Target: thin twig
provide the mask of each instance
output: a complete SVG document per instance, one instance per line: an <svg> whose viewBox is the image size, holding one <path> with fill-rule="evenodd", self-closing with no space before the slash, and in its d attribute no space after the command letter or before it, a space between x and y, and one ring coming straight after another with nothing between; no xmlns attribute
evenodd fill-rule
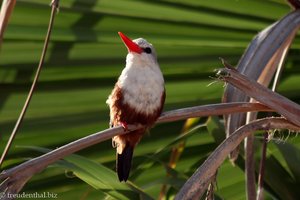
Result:
<svg viewBox="0 0 300 200"><path fill-rule="evenodd" d="M256 197L256 185L255 168L254 149L255 151L254 144L254 139L255 139L253 134L250 134L249 137L246 137L244 143L244 148L245 154L244 152L245 158L245 177L246 191L246 195L248 200L254 200Z"/></svg>
<svg viewBox="0 0 300 200"><path fill-rule="evenodd" d="M55 16L58 6L59 0L53 0L51 4L52 8L49 24L47 34L45 40L43 49L38 67L32 84L26 100L18 119L12 132L4 150L0 159L0 168L9 150L16 135L23 120L27 110L37 83L44 61L48 46Z"/></svg>
<svg viewBox="0 0 300 200"><path fill-rule="evenodd" d="M260 164L259 169L258 182L257 195L256 199L259 200L259 199L263 199L263 184L264 178L265 166L267 147L268 137L268 133L266 130L263 134L263 140L261 156Z"/></svg>
<svg viewBox="0 0 300 200"><path fill-rule="evenodd" d="M238 129L231 135L220 144L214 151L196 171L188 180L180 190L174 200L182 200L199 199L205 192L208 186L216 171L226 158L229 153L241 143L243 139L253 133L254 131L259 130L283 129L287 129L296 131L300 131L300 127L293 124L283 118L265 118L250 122L250 123L243 126Z"/></svg>
<svg viewBox="0 0 300 200"><path fill-rule="evenodd" d="M116 128L109 129L90 135L72 142L36 158L32 159L21 164L13 168L3 171L0 175L0 180L4 180L2 184L0 184L0 191L6 189L11 192L15 192L16 193L20 191L25 183L35 174L41 171L51 164L66 156L83 149L111 138L114 136L125 133L122 127L114 127ZM195 117L215 115L221 115L236 112L258 111L261 110L266 111L270 111L270 109L258 103L225 103L219 104L200 106L193 107L171 111L166 112L158 119L158 123L175 121ZM142 127L129 124L129 130L132 131Z"/></svg>

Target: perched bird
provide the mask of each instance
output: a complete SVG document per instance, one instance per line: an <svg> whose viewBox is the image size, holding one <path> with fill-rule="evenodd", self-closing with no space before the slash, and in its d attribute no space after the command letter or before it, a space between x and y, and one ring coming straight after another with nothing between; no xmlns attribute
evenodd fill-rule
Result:
<svg viewBox="0 0 300 200"><path fill-rule="evenodd" d="M152 127L162 111L165 99L165 94L164 79L157 61L156 53L154 47L143 38L132 40L119 31L118 33L128 49L128 53L126 59L126 65L118 79L112 92L108 98L107 103L110 109L110 126L112 127L122 125L124 129L127 129L127 124L141 124L145 128L122 135L113 137L112 142L117 151L116 154L116 164L118 177L120 181L127 181L131 166L133 152L134 148L148 129Z"/></svg>

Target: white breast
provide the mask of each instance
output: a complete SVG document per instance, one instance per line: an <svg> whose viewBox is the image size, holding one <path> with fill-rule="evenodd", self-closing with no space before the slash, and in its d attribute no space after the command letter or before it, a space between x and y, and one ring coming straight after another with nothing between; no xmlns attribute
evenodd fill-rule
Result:
<svg viewBox="0 0 300 200"><path fill-rule="evenodd" d="M131 63L133 62L128 62L127 58L127 64L119 78L119 86L121 87L124 97L124 102L128 104L133 108L134 108L139 112L146 114L151 114L158 109L161 105L161 98L164 91L164 81L163 76L157 63L152 63L148 64L137 62Z"/></svg>

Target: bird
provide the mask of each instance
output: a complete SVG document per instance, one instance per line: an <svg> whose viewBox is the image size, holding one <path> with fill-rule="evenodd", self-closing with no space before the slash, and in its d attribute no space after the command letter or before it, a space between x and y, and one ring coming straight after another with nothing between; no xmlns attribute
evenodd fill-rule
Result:
<svg viewBox="0 0 300 200"><path fill-rule="evenodd" d="M114 136L112 140L113 147L116 148L116 169L119 181L122 182L122 181L126 182L129 176L134 148L139 142L143 136L155 123L162 112L166 96L165 85L164 78L157 60L156 52L152 44L151 44L142 38L132 40L121 32L117 32L127 48L128 52L126 59L126 65L121 74L106 102L108 104L110 111L110 127L121 126L126 130L128 130L128 124L141 125L143 128L122 135Z"/></svg>

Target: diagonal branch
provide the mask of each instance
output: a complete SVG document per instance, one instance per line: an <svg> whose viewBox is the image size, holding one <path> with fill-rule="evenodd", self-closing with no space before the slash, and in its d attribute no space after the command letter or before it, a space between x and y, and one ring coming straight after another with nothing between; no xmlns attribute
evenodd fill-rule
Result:
<svg viewBox="0 0 300 200"><path fill-rule="evenodd" d="M259 130L282 129L287 129L296 131L300 131L300 127L293 124L283 118L266 118L262 119L253 121L248 124L243 126L238 129L231 135L220 144L215 150L187 181L176 196L175 200L180 200L199 199L203 195L216 171L226 158L229 153L241 143L243 139L251 134L255 131Z"/></svg>
<svg viewBox="0 0 300 200"><path fill-rule="evenodd" d="M124 131L122 127L117 127L108 129L85 137L72 142L36 158L32 159L21 164L13 168L3 171L0 175L0 180L3 180L2 184L0 184L0 191L6 190L12 193L18 193L22 188L27 181L35 174L41 171L51 164L66 156L83 149L109 139L116 135L129 133ZM221 104L217 104L201 106L192 107L171 111L166 112L158 119L158 123L175 121L195 117L215 115L219 115L228 114L234 112L263 111L272 111L267 107L258 103L225 103ZM129 130L132 131L137 129L142 128L141 126L129 125Z"/></svg>
<svg viewBox="0 0 300 200"><path fill-rule="evenodd" d="M228 68L219 69L217 76L222 80L226 82L231 84L242 91L247 95L253 98L267 106L273 109L278 113L285 117L288 120L296 125L300 126L300 105L277 93L276 93L254 81L249 79L245 76L237 72L235 69L225 62L224 61L224 66Z"/></svg>

